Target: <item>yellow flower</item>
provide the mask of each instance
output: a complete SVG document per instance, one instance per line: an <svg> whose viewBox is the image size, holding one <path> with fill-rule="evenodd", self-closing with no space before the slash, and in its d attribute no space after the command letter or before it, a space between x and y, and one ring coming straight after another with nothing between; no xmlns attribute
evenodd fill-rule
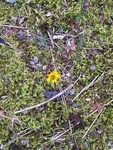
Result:
<svg viewBox="0 0 113 150"><path fill-rule="evenodd" d="M55 71L53 71L48 75L47 80L49 82L54 83L58 82L56 81L61 78L61 76L58 72L54 70Z"/></svg>

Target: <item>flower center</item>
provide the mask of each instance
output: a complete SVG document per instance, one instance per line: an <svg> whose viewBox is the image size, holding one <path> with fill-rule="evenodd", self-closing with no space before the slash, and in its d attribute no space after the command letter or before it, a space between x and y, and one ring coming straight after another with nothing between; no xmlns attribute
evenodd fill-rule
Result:
<svg viewBox="0 0 113 150"><path fill-rule="evenodd" d="M55 80L56 79L55 75L51 75L51 80Z"/></svg>

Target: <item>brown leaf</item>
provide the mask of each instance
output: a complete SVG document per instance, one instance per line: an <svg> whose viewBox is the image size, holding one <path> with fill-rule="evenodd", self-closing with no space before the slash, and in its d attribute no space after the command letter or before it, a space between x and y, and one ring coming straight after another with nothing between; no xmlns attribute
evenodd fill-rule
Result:
<svg viewBox="0 0 113 150"><path fill-rule="evenodd" d="M97 108L98 113L100 113L100 111L104 109L104 104L101 103L97 100L96 99L94 103L90 103L89 105L94 112Z"/></svg>
<svg viewBox="0 0 113 150"><path fill-rule="evenodd" d="M104 108L104 104L103 104L98 101L96 101L96 104L98 113L100 113Z"/></svg>
<svg viewBox="0 0 113 150"><path fill-rule="evenodd" d="M95 104L94 103L90 103L89 105L94 112L97 108Z"/></svg>

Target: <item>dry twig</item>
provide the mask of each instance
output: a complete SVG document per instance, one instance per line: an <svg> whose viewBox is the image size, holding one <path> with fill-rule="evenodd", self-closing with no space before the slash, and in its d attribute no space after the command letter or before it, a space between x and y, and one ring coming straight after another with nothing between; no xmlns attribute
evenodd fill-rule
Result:
<svg viewBox="0 0 113 150"><path fill-rule="evenodd" d="M89 131L92 127L102 112L104 110L102 109L94 120L88 129L85 133L82 138L85 138Z"/></svg>
<svg viewBox="0 0 113 150"><path fill-rule="evenodd" d="M64 90L59 93L48 100L45 101L39 104L25 108L18 111L14 112L14 114L23 113L21 112L27 111L32 109L37 108L43 105L48 103L49 102L50 102L56 98L60 96L72 88L77 82L80 78L82 76L79 76L77 80L72 84L71 84Z"/></svg>
<svg viewBox="0 0 113 150"><path fill-rule="evenodd" d="M16 26L10 25L6 25L0 24L1 27L6 27L13 28L24 29L28 29L26 27Z"/></svg>
<svg viewBox="0 0 113 150"><path fill-rule="evenodd" d="M103 72L101 76L99 75L96 76L93 80L92 82L91 80L91 83L83 88L80 92L81 93L78 93L74 99L73 98L72 102L80 96L83 92L87 90L93 85L101 79L99 78L104 75L104 74ZM100 77L99 77L99 76L100 76Z"/></svg>

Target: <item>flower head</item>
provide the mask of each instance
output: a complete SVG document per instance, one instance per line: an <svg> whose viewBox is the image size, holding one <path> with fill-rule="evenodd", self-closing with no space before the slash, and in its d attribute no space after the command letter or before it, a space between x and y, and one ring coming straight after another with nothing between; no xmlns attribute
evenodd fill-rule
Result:
<svg viewBox="0 0 113 150"><path fill-rule="evenodd" d="M61 76L58 72L54 70L55 71L53 71L48 75L47 80L49 82L53 83L57 83L58 79L62 78L61 77Z"/></svg>

